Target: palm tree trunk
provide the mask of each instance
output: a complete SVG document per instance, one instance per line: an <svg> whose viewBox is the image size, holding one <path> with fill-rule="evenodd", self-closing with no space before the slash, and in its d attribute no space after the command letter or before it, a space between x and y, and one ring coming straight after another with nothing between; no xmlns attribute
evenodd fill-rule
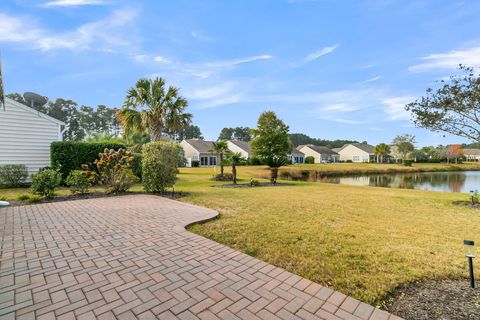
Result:
<svg viewBox="0 0 480 320"><path fill-rule="evenodd" d="M224 171L223 160L223 154L218 155L220 156L220 163L221 177L225 176L224 175Z"/></svg>
<svg viewBox="0 0 480 320"><path fill-rule="evenodd" d="M276 182L278 175L278 167L273 167L275 168L271 168L271 183L276 183Z"/></svg>
<svg viewBox="0 0 480 320"><path fill-rule="evenodd" d="M232 164L232 172L233 184L237 184L237 174L236 165L234 164Z"/></svg>

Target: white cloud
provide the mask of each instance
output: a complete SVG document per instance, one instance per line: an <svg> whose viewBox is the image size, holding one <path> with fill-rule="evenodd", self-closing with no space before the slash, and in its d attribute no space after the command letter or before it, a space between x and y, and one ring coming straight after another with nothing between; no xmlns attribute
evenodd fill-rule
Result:
<svg viewBox="0 0 480 320"><path fill-rule="evenodd" d="M271 55L263 54L264 55L260 55L242 58L230 60L222 60L211 62L209 62L205 63L205 66L210 67L219 68L226 67L230 67L242 64L265 60L269 60L273 58Z"/></svg>
<svg viewBox="0 0 480 320"><path fill-rule="evenodd" d="M125 47L131 45L131 37L124 37L125 32L119 32L122 28L135 19L138 15L138 11L128 8L124 8L113 12L113 14L103 19L82 25L75 30L56 33L37 26L26 17L13 17L0 13L0 42L10 42L22 44L24 46L45 51L57 49L90 49L107 52L112 52L114 47Z"/></svg>
<svg viewBox="0 0 480 320"><path fill-rule="evenodd" d="M378 76L371 78L363 81L359 83L361 84L365 84L373 82L378 80L382 78L382 76Z"/></svg>
<svg viewBox="0 0 480 320"><path fill-rule="evenodd" d="M155 56L154 59L154 61L162 64L170 64L171 62L170 60L164 57L160 56Z"/></svg>
<svg viewBox="0 0 480 320"><path fill-rule="evenodd" d="M55 1L50 1L42 5L44 7L71 7L89 5L101 5L107 3L103 0L53 0Z"/></svg>
<svg viewBox="0 0 480 320"><path fill-rule="evenodd" d="M334 51L339 45L337 44L333 46L328 46L323 48L323 49L317 51L310 54L304 58L304 63L308 63L313 61L321 57Z"/></svg>
<svg viewBox="0 0 480 320"><path fill-rule="evenodd" d="M239 84L234 81L230 81L219 84L213 85L209 87L196 87L190 90L186 91L185 95L188 99L192 100L196 103L196 107L201 109L205 108L209 108L236 103L240 102L244 98L242 94L239 89Z"/></svg>
<svg viewBox="0 0 480 320"><path fill-rule="evenodd" d="M435 69L454 69L458 68L459 64L463 64L469 66L480 66L480 46L462 50L454 50L444 53L437 53L428 55L420 58L425 62L409 67L410 72L423 72Z"/></svg>
<svg viewBox="0 0 480 320"><path fill-rule="evenodd" d="M415 98L411 96L400 96L398 97L391 97L383 100L382 102L385 106L384 110L386 114L388 120L393 120L391 121L400 120L410 120L410 113L405 109L405 105L415 100Z"/></svg>

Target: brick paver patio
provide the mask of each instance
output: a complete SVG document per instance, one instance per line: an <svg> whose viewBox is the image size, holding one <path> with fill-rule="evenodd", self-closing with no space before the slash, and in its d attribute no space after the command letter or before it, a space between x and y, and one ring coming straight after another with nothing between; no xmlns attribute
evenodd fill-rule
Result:
<svg viewBox="0 0 480 320"><path fill-rule="evenodd" d="M215 211L154 196L137 195L63 202L0 209L1 258L0 263L0 319L305 319L401 319L383 311L217 243L186 231L184 225L215 217Z"/></svg>

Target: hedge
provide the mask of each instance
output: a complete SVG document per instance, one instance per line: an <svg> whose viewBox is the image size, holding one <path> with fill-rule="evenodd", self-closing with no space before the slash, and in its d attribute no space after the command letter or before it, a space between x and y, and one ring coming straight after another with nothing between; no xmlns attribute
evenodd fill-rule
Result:
<svg viewBox="0 0 480 320"><path fill-rule="evenodd" d="M76 170L80 170L82 164L87 164L91 169L96 167L93 163L98 157L99 153L103 152L105 148L117 150L121 148L126 148L124 144L104 142L88 142L66 141L60 141L51 143L51 164L55 169L59 170L64 180L67 178L71 171Z"/></svg>

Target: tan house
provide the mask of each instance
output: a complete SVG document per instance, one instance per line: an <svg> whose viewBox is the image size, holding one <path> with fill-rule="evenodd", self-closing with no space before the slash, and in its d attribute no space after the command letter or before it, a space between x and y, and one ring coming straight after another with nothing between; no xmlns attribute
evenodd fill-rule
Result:
<svg viewBox="0 0 480 320"><path fill-rule="evenodd" d="M212 153L213 147L213 142L197 139L187 139L180 142L180 144L184 151L187 162L187 167L191 167L195 162L198 162L199 166L206 167L212 166L216 166L219 162L219 156Z"/></svg>
<svg viewBox="0 0 480 320"><path fill-rule="evenodd" d="M232 140L227 140L228 149L232 152L236 153L240 153L244 159L248 159L251 153L251 149L249 143L244 141Z"/></svg>
<svg viewBox="0 0 480 320"><path fill-rule="evenodd" d="M340 161L363 162L369 162L375 159L375 155L374 153L375 147L371 145L364 143L353 143L349 144L345 144L342 148L334 149L339 155Z"/></svg>
<svg viewBox="0 0 480 320"><path fill-rule="evenodd" d="M463 149L465 159L467 160L465 161L480 161L480 149L470 148L465 148L467 149Z"/></svg>
<svg viewBox="0 0 480 320"><path fill-rule="evenodd" d="M314 158L314 163L327 163L332 162L334 163L340 160L338 153L327 147L323 146L319 146L311 144L306 145L301 145L296 148L297 150L304 154L305 158L310 156Z"/></svg>

